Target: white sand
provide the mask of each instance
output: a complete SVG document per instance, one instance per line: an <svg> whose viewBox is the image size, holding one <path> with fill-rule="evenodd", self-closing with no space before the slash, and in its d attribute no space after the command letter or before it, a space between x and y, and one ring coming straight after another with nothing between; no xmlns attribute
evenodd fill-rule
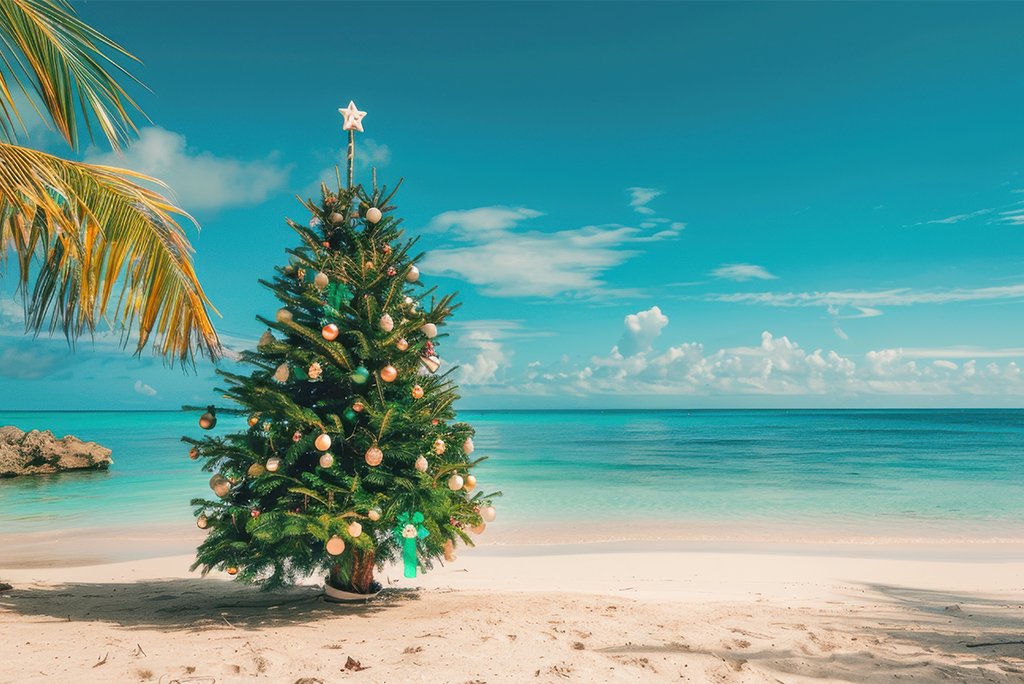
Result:
<svg viewBox="0 0 1024 684"><path fill-rule="evenodd" d="M315 586L268 595L216 578L201 579L187 571L191 555L84 567L0 569L0 577L16 587L0 595L0 684L35 682L143 682L207 684L259 681L312 684L318 681L495 683L502 682L889 682L908 678L918 682L1024 682L1024 549L1018 544L891 545L648 543L483 548L461 551L458 561L410 581L391 568L379 578L391 587L385 597L362 607L325 604ZM344 670L350 656L368 670Z"/></svg>

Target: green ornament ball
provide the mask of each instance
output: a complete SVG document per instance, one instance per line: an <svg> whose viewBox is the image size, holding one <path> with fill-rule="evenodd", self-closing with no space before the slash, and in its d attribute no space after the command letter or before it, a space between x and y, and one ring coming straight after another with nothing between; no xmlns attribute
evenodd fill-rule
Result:
<svg viewBox="0 0 1024 684"><path fill-rule="evenodd" d="M350 376L352 381L358 384L364 384L369 378L369 372L364 366L359 366Z"/></svg>
<svg viewBox="0 0 1024 684"><path fill-rule="evenodd" d="M353 424L357 419L357 413L351 408L345 409L344 416L345 420Z"/></svg>

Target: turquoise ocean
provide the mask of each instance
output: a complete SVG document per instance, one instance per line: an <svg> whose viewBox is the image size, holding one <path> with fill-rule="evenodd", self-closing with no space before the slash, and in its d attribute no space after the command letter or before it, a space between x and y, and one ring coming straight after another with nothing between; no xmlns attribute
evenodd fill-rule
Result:
<svg viewBox="0 0 1024 684"><path fill-rule="evenodd" d="M459 418L476 428L476 454L491 457L475 470L484 492L501 491L498 520L488 528L491 542L506 543L637 538L819 541L1024 540L1024 411L1018 410L629 410L607 411L460 412ZM114 464L108 471L0 479L0 534L40 533L83 528L115 529L129 525L194 526L189 499L209 495L208 475L189 456L181 435L201 436L196 414L173 412L0 412L0 424L73 435L112 448ZM220 418L215 433L245 430L244 418Z"/></svg>

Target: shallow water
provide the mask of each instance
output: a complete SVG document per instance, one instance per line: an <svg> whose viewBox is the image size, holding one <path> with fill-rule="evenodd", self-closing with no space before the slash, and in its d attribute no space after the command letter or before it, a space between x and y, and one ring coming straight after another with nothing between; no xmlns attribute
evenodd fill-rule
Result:
<svg viewBox="0 0 1024 684"><path fill-rule="evenodd" d="M495 532L518 529L539 540L567 537L614 538L878 539L1024 539L1024 411L827 411L703 411L461 412L458 418L476 427L476 455L492 457L475 471L484 492L503 491ZM81 412L77 413L0 413L0 423L76 436L112 448L114 463L110 470L0 480L0 530L8 534L86 527L116 528L144 524L192 523L190 498L208 495L209 474L188 458L182 435L200 436L196 414L172 413ZM243 418L222 417L214 433L246 429Z"/></svg>

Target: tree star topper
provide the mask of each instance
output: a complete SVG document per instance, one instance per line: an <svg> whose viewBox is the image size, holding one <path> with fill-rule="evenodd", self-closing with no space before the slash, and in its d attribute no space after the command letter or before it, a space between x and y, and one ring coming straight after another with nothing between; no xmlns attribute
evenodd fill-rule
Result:
<svg viewBox="0 0 1024 684"><path fill-rule="evenodd" d="M366 112L360 111L356 108L354 101L350 101L348 108L340 108L339 112L345 116L345 120L343 130L357 130L363 133L363 128L361 122L362 118L366 115Z"/></svg>

